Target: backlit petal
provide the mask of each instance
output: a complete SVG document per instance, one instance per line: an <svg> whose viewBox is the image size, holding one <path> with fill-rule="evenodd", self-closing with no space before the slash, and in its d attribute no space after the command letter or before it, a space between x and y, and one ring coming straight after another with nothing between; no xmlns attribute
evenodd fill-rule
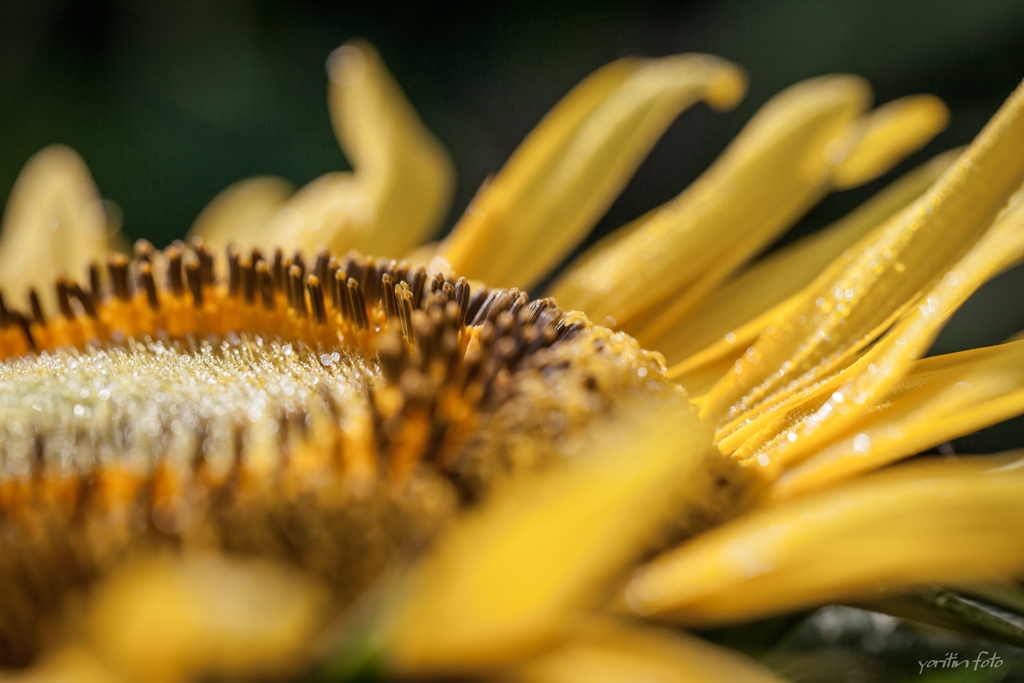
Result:
<svg viewBox="0 0 1024 683"><path fill-rule="evenodd" d="M365 41L353 41L337 49L328 60L329 88L328 97L334 131L355 171L330 173L311 182L287 199L282 185L266 180L260 185L229 188L227 197L219 196L201 217L212 221L211 213L226 227L225 234L216 233L219 238L246 246L271 247L280 243L314 252L324 245L340 254L354 248L366 254L396 258L429 237L447 212L454 185L454 170L449 156L423 124L391 76L375 49ZM250 219L263 210L268 216L259 228L253 228ZM247 206L239 200L242 191L256 195L253 205ZM273 200L279 196L283 200L273 212ZM226 212L230 207L242 215L234 217ZM212 230L198 225L193 230Z"/></svg>
<svg viewBox="0 0 1024 683"><path fill-rule="evenodd" d="M863 420L802 463L787 472L771 486L770 493L777 498L792 496L880 467L943 442L972 432L1024 412L1024 342L1013 342L1004 345L922 360L915 363L908 374L883 401L874 406Z"/></svg>
<svg viewBox="0 0 1024 683"><path fill-rule="evenodd" d="M842 159L831 173L831 181L838 190L859 185L880 176L905 157L918 149L947 127L950 113L942 100L932 95L918 95L899 98L876 109L867 120L863 131L850 151L840 148L828 151Z"/></svg>
<svg viewBox="0 0 1024 683"><path fill-rule="evenodd" d="M959 151L945 153L900 178L843 219L759 261L701 302L695 310L681 320L665 335L650 341L650 346L664 353L674 375L684 375L714 359L746 348L771 322L778 313L774 308L808 284L830 263L869 231L922 194L954 160Z"/></svg>
<svg viewBox="0 0 1024 683"><path fill-rule="evenodd" d="M1024 255L1024 194L1018 194L1008 208L982 237L964 256L930 284L922 297L898 317L898 322L854 362L793 401L789 411L777 411L778 418L767 414L770 426L763 426L735 453L736 457L776 460L791 464L820 448L859 420L867 408L883 398L909 368L910 362L924 354L949 316L980 286ZM729 437L734 438L746 431L746 426ZM763 418L750 424L766 423Z"/></svg>
<svg viewBox="0 0 1024 683"><path fill-rule="evenodd" d="M683 109L702 99L719 109L734 107L745 91L745 77L735 65L716 57L694 54L654 60L622 59L599 70L571 90L524 141L493 181L485 185L441 249L455 270L471 278L486 279L492 286L529 286L553 268L583 238L617 196L661 134Z"/></svg>
<svg viewBox="0 0 1024 683"><path fill-rule="evenodd" d="M339 251L349 248L358 249L363 253L396 257L428 238L447 213L454 186L454 170L450 157L433 135L427 130L372 46L364 41L352 41L332 54L328 63L330 77L329 100L332 122L346 155L354 167L357 181L370 197L374 205L372 228L354 221L327 245Z"/></svg>
<svg viewBox="0 0 1024 683"><path fill-rule="evenodd" d="M887 104L854 121L838 136L824 145L823 154L828 170L828 181L820 196L808 194L798 210L794 210L789 221L767 232L751 232L740 245L730 245L724 257L709 265L707 270L695 281L656 308L657 314L650 319L638 320L626 327L648 346L656 346L654 339L682 325L680 319L705 302L708 296L736 269L758 252L827 191L834 188L844 189L870 180L886 171L906 155L923 145L945 126L947 118L945 105L934 96L924 95L903 98ZM843 172L851 163L853 170Z"/></svg>
<svg viewBox="0 0 1024 683"><path fill-rule="evenodd" d="M189 236L200 236L209 247L222 247L231 241L243 248L275 244L274 235L268 234L273 225L272 218L280 211L282 204L294 193L294 187L285 180L277 177L264 176L251 178L235 183L221 191L203 210L192 225Z"/></svg>
<svg viewBox="0 0 1024 683"><path fill-rule="evenodd" d="M829 188L824 147L869 105L870 89L866 82L855 76L828 76L805 81L783 91L764 106L711 168L688 189L639 226L626 226L631 233L623 239L614 235L594 246L562 273L552 293L563 306L584 310L596 321L610 315L622 325L655 304L714 271L726 276L823 196Z"/></svg>
<svg viewBox="0 0 1024 683"><path fill-rule="evenodd" d="M77 153L67 147L56 145L41 150L27 162L16 182L6 206L0 231L0 285L11 304L27 310L27 289L35 285L45 307L52 313L57 310L53 282L59 274L82 279L90 262L106 254L109 247L107 219L100 197L87 168Z"/></svg>
<svg viewBox="0 0 1024 683"><path fill-rule="evenodd" d="M1006 464L1007 458L977 458L957 462L931 461L901 466L773 507L758 510L700 536L637 571L627 589L627 600L636 611L688 624L713 624L745 619L837 601L854 599L932 582L944 583L997 580L1024 573L1024 547L1017 541L1024 532L1024 478L1021 468L992 468Z"/></svg>
<svg viewBox="0 0 1024 683"><path fill-rule="evenodd" d="M710 392L702 407L702 417L719 422L719 441L736 432L733 445L723 447L728 452L742 444L741 427L751 436L765 428L755 420L788 404L804 404L842 387L837 403L849 398L856 402L831 422L853 419L859 408L897 381L904 363L922 354L942 323L970 292L1005 265L1003 256L1015 252L1020 241L1011 220L988 231L992 235L968 253L1024 178L1024 158L1018 153L1024 141L1024 118L1017 115L1024 106L1024 86L1016 91L969 148L922 198L877 228L840 257L797 297L798 305L784 320L777 320L774 335L763 334L730 373ZM906 319L853 367L849 362L907 311ZM842 377L829 383L824 380L846 366ZM927 314L913 306L920 300L926 301ZM813 393L803 390L813 383L817 387Z"/></svg>

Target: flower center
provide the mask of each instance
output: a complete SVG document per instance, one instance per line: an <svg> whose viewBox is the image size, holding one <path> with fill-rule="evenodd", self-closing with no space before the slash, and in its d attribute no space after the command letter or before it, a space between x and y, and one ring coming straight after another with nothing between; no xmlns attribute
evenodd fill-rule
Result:
<svg viewBox="0 0 1024 683"><path fill-rule="evenodd" d="M351 600L388 566L421 548L456 510L484 496L494 478L574 452L581 432L595 416L611 414L620 401L676 391L664 377L660 357L640 349L632 339L561 311L550 298L532 301L519 290L492 289L401 263L352 255L340 260L322 251L308 268L302 256L243 254L229 248L218 278L214 256L198 242L191 251L174 244L162 253L140 244L135 261L112 255L105 270L91 267L88 288L63 278L55 284L60 315L48 318L35 291L27 314L0 307L0 530L18 547L0 567L0 599L20 604L0 624L0 659L25 662L38 645L39 620L59 609L68 592L88 585L128 555L168 547L264 556L296 565L325 579L341 605ZM27 589L34 582L51 587L43 593Z"/></svg>

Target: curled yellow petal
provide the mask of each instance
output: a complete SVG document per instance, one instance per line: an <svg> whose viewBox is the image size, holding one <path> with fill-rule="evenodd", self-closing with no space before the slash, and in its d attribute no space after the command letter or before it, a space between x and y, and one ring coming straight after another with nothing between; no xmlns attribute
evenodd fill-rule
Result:
<svg viewBox="0 0 1024 683"><path fill-rule="evenodd" d="M485 279L494 286L529 286L552 269L587 233L613 201L658 138L681 111L702 98L716 108L732 108L746 91L745 76L735 65L713 56L693 54L653 60L623 59L602 68L580 83L549 113L519 147L495 179L484 186L451 235L443 242L441 254L451 262L453 268L467 277Z"/></svg>
<svg viewBox="0 0 1024 683"><path fill-rule="evenodd" d="M1014 342L1003 345L917 361L905 378L858 423L805 461L783 474L769 489L771 497L780 499L803 493L890 463L956 437L969 433L1024 412L1024 342Z"/></svg>
<svg viewBox="0 0 1024 683"><path fill-rule="evenodd" d="M446 151L426 128L393 79L374 48L366 41L352 41L331 54L328 64L330 78L329 99L332 122L343 149L354 167L357 182L372 200L374 208L372 219L364 223L354 220L327 245L339 251L352 247L366 253L397 257L413 246L424 241L446 215L454 187L454 168Z"/></svg>
<svg viewBox="0 0 1024 683"><path fill-rule="evenodd" d="M627 236L614 235L595 245L567 269L555 284L552 293L562 305L586 311L592 319L603 320L607 315L624 324L669 296L713 272L718 282L750 257L828 191L828 170L822 150L869 105L870 89L866 82L854 76L829 76L802 82L777 95L759 111L720 158L688 189L641 224L626 226ZM657 336L657 330L647 330L647 335Z"/></svg>
<svg viewBox="0 0 1024 683"><path fill-rule="evenodd" d="M732 683L780 683L781 679L760 665L738 653L681 632L609 619L591 619L571 635L569 639L552 650L497 677L498 681L513 683L574 683L581 680L590 683L634 683L638 681L653 683L700 683L710 681L720 681Z"/></svg>
<svg viewBox="0 0 1024 683"><path fill-rule="evenodd" d="M82 279L89 263L107 252L109 246L106 215L101 199L85 164L76 152L66 147L55 144L40 151L27 162L17 180L6 205L0 230L0 287L16 306L27 309L27 289L36 286L44 304L50 312L56 311L56 300L52 283L59 274Z"/></svg>
<svg viewBox="0 0 1024 683"><path fill-rule="evenodd" d="M764 428L761 421L784 407L804 404L846 386L820 417L836 424L854 419L869 399L897 382L902 362L914 359L926 350L932 334L971 291L1004 266L1002 256L1019 251L1013 221L1005 221L999 230L991 223L1024 178L1024 157L1018 153L1024 142L1024 88L1020 86L969 147L923 197L871 232L832 263L798 298L785 320L776 321L773 335L763 334L707 396L701 408L702 418L717 421L719 443L729 436L734 441L723 449L729 452ZM919 318L887 334L889 341L878 343L854 370L851 361L905 314ZM992 225L985 247L967 252ZM915 303L924 299L929 314L922 319ZM845 367L843 376L831 383L824 380ZM854 400L840 413L837 405L847 398ZM942 281L950 269L957 271ZM953 267L962 255L965 262ZM814 392L803 391L813 384ZM853 390L852 378L860 389Z"/></svg>
<svg viewBox="0 0 1024 683"><path fill-rule="evenodd" d="M959 153L958 149L940 155L894 182L844 218L826 228L774 253L752 265L727 284L710 295L663 336L649 341L650 345L665 355L674 376L682 376L711 361L744 349L769 325L778 312L774 308L807 285L830 263L869 231L917 198L945 171Z"/></svg>
<svg viewBox="0 0 1024 683"><path fill-rule="evenodd" d="M683 406L681 397L674 407L654 410L650 415L634 414L589 438L580 458L531 478L520 478L493 494L482 509L464 519L446 535L395 601L391 615L380 628L381 649L390 668L399 673L430 675L476 671L519 659L545 646L569 628L579 610L600 600L608 580L635 558L673 511L693 500L705 500L710 458L717 459L705 426Z"/></svg>
<svg viewBox="0 0 1024 683"><path fill-rule="evenodd" d="M973 457L956 462L934 461L904 465L770 508L762 508L697 537L637 571L627 587L627 600L636 612L691 625L726 623L833 602L855 599L924 584L1000 580L1024 573L1024 546L1018 542L1024 530L1024 476L1021 468L997 468L1008 459Z"/></svg>
<svg viewBox="0 0 1024 683"><path fill-rule="evenodd" d="M274 235L268 233L273 226L272 218L280 211L282 205L294 192L293 186L285 180L277 177L263 176L239 181L220 192L204 209L193 223L188 236L200 236L209 247L222 247L231 241L243 248L258 246L267 246L275 243Z"/></svg>
<svg viewBox="0 0 1024 683"><path fill-rule="evenodd" d="M454 186L454 172L450 157L423 124L391 76L375 49L364 41L353 41L337 49L328 60L329 88L328 96L332 125L354 171L329 173L315 180L289 197L283 182L270 179L248 180L225 191L203 214L192 231L213 233L217 239L266 248L285 243L311 252L325 245L339 254L355 248L363 253L397 258L430 236L447 212ZM256 226L260 214L266 217Z"/></svg>
<svg viewBox="0 0 1024 683"><path fill-rule="evenodd" d="M834 148L826 152L841 160L830 174L834 186L839 189L856 186L880 176L906 156L923 146L937 134L947 127L949 119L949 110L940 98L930 95L918 95L900 98L876 109L864 124L864 129L852 148L847 151L845 143L837 142Z"/></svg>

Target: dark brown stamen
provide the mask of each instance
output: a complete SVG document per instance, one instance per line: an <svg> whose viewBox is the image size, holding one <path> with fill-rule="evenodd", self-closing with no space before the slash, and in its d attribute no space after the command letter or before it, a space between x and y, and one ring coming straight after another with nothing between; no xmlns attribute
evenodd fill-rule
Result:
<svg viewBox="0 0 1024 683"><path fill-rule="evenodd" d="M399 318L397 297L396 299L394 280L390 274L385 273L381 279L381 287L386 318L387 322L389 326L397 323Z"/></svg>
<svg viewBox="0 0 1024 683"><path fill-rule="evenodd" d="M310 275L307 279L307 289L309 293L310 304L315 322L320 325L326 324L327 317L324 294L320 279L315 275Z"/></svg>
<svg viewBox="0 0 1024 683"><path fill-rule="evenodd" d="M165 250L168 261L168 284L175 297L180 297L184 295L185 289L183 274L183 266L182 251L173 245Z"/></svg>
<svg viewBox="0 0 1024 683"><path fill-rule="evenodd" d="M368 328L369 324L365 300L361 286L355 279L349 278L347 282L348 295L353 321L357 328L361 330Z"/></svg>
<svg viewBox="0 0 1024 683"><path fill-rule="evenodd" d="M150 307L153 311L159 311L160 304L155 280L150 262L143 262L139 264L138 271L140 283L146 294L148 303Z"/></svg>
<svg viewBox="0 0 1024 683"><path fill-rule="evenodd" d="M114 294L117 298L124 302L130 301L132 293L130 288L129 273L129 261L127 257L122 254L114 254L108 260L108 272Z"/></svg>
<svg viewBox="0 0 1024 683"><path fill-rule="evenodd" d="M282 264L284 283L284 291L289 307L292 308L295 306L295 301L294 290L292 280L290 273L293 263L291 259L285 259Z"/></svg>
<svg viewBox="0 0 1024 683"><path fill-rule="evenodd" d="M46 319L42 309L38 295L34 287L29 290L30 307L32 315L32 322L41 326L45 326L46 323Z"/></svg>
<svg viewBox="0 0 1024 683"><path fill-rule="evenodd" d="M213 255L207 250L202 239L197 236L192 239L193 249L199 261L201 281L202 285L211 285L215 283L214 264Z"/></svg>
<svg viewBox="0 0 1024 683"><path fill-rule="evenodd" d="M460 277L455 286L455 300L459 308L459 314L458 325L460 328L465 326L466 318L470 300L470 286L466 277Z"/></svg>
<svg viewBox="0 0 1024 683"><path fill-rule="evenodd" d="M228 266L228 295L233 298L238 296L241 289L241 275L239 271L239 263L240 257L239 250L233 245L228 245L226 251Z"/></svg>
<svg viewBox="0 0 1024 683"><path fill-rule="evenodd" d="M321 282L326 281L327 268L331 257L328 249L322 248L318 253L312 272Z"/></svg>
<svg viewBox="0 0 1024 683"><path fill-rule="evenodd" d="M407 284L403 281L396 292L400 309L400 316L403 332L405 336L410 343L415 343L415 333L412 325L413 301L413 295Z"/></svg>
<svg viewBox="0 0 1024 683"><path fill-rule="evenodd" d="M59 308L62 314L66 319L71 320L75 317L74 313L71 307L67 286L65 281L62 277L58 276L55 281L55 286Z"/></svg>
<svg viewBox="0 0 1024 683"><path fill-rule="evenodd" d="M292 307L298 316L303 318L308 317L308 310L306 302L305 289L303 283L303 269L298 265L292 265L289 269L289 274L290 288L292 295Z"/></svg>
<svg viewBox="0 0 1024 683"><path fill-rule="evenodd" d="M201 308L203 305L203 296L202 267L198 259L189 261L185 266L185 276L189 290L191 291L193 298L193 304L195 308Z"/></svg>
<svg viewBox="0 0 1024 683"><path fill-rule="evenodd" d="M93 295L83 290L81 286L76 283L72 282L69 285L69 294L78 300L84 310L89 317L94 319L98 317L95 299Z"/></svg>
<svg viewBox="0 0 1024 683"><path fill-rule="evenodd" d="M98 263L92 262L88 268L88 274L90 293L94 302L100 302L103 300L102 283L102 271Z"/></svg>
<svg viewBox="0 0 1024 683"><path fill-rule="evenodd" d="M410 287L413 297L413 301L414 307L419 307L422 301L423 293L427 277L425 268L421 265L412 270L412 278L409 282Z"/></svg>
<svg viewBox="0 0 1024 683"><path fill-rule="evenodd" d="M275 308L275 291L273 278L265 261L258 261L255 267L259 288L265 311L273 311Z"/></svg>
<svg viewBox="0 0 1024 683"><path fill-rule="evenodd" d="M274 253L274 258L273 265L271 270L275 291L279 293L285 292L287 288L286 283L285 271L283 253L281 249L277 248Z"/></svg>
<svg viewBox="0 0 1024 683"><path fill-rule="evenodd" d="M352 320L351 307L347 287L347 276L343 269L339 269L334 273L333 284L334 282L332 298L334 299L336 308L345 320Z"/></svg>
<svg viewBox="0 0 1024 683"><path fill-rule="evenodd" d="M258 285L255 267L252 260L248 258L240 260L239 267L241 283L241 288L244 294L244 300L247 305L254 305L256 300L256 294Z"/></svg>

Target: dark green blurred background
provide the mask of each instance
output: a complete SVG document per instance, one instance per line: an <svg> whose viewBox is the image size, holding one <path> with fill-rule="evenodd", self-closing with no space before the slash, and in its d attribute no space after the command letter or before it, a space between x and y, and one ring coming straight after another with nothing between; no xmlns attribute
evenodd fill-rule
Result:
<svg viewBox="0 0 1024 683"><path fill-rule="evenodd" d="M670 7L650 3L594 2L558 7L523 3L512 9L484 3L468 10L422 5L234 0L227 2L83 0L5 0L0 6L0 193L6 195L28 156L51 142L63 142L77 149L89 164L101 192L123 207L125 233L163 245L184 233L199 210L225 185L252 174L277 174L302 184L327 171L348 167L331 133L326 106L325 58L332 49L355 35L373 40L429 127L451 151L459 172L458 195L445 229L452 224L486 174L496 171L522 138L563 93L593 69L626 53L655 56L684 51L710 51L738 62L751 73L751 91L738 109L723 116L698 105L678 119L594 234L604 233L677 194L713 160L759 105L783 87L810 76L839 71L861 73L873 83L878 103L915 92L935 92L952 107L952 127L896 171L906 170L939 151L970 141L1024 75L1024 1L1000 0L829 3L817 1L678 3ZM1024 327L1024 273L1012 272L993 283L960 314L936 345L942 352L996 342ZM823 226L865 199L895 175L868 186L831 196L796 228L795 235Z"/></svg>

